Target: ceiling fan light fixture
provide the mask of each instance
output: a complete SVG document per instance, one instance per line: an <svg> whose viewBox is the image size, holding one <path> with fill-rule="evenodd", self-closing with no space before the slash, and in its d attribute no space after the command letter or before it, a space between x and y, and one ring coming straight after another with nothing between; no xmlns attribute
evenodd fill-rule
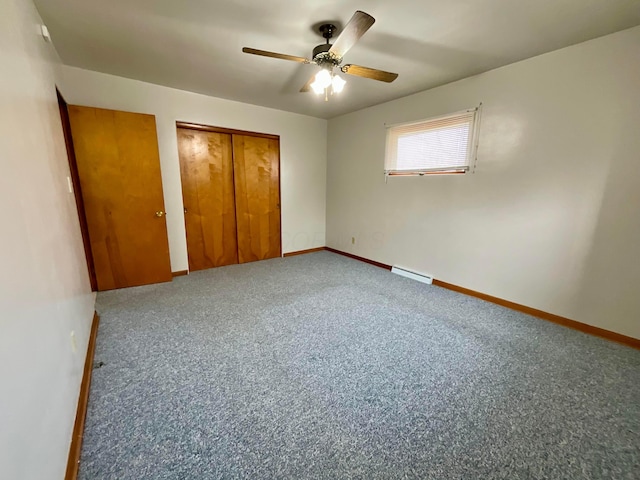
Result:
<svg viewBox="0 0 640 480"><path fill-rule="evenodd" d="M319 94L317 95L324 93L325 89L325 87L320 84L316 81L310 85L314 93Z"/></svg>
<svg viewBox="0 0 640 480"><path fill-rule="evenodd" d="M316 74L314 83L322 87L322 89L328 88L332 84L332 80L331 73L327 69L322 69Z"/></svg>
<svg viewBox="0 0 640 480"><path fill-rule="evenodd" d="M343 78L338 75L333 76L333 77L331 85L332 85L332 89L333 93L340 93L343 89L346 83L346 82Z"/></svg>

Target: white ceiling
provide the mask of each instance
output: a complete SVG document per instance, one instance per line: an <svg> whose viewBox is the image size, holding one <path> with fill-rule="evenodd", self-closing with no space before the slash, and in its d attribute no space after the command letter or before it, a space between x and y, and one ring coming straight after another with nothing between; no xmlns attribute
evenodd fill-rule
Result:
<svg viewBox="0 0 640 480"><path fill-rule="evenodd" d="M65 64L228 99L326 118L349 112L463 78L520 60L640 24L640 0L325 0L321 1L307 0L34 0L49 29L56 47ZM353 63L399 73L399 77L392 85L348 75L344 92L327 102L311 93L297 92L318 67L241 53L243 46L308 57L313 47L324 41L310 26L329 20L344 25L358 8L376 17L376 23L345 56L345 63Z"/></svg>

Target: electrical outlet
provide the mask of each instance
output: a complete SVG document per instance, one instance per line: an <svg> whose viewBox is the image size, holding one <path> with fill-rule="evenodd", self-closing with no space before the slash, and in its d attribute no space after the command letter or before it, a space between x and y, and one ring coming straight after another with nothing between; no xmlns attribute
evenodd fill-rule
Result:
<svg viewBox="0 0 640 480"><path fill-rule="evenodd" d="M352 244L355 244L355 237L352 237L351 242L352 240Z"/></svg>
<svg viewBox="0 0 640 480"><path fill-rule="evenodd" d="M75 333L74 331L71 331L70 335L71 343L71 349L74 354L77 352L77 345Z"/></svg>

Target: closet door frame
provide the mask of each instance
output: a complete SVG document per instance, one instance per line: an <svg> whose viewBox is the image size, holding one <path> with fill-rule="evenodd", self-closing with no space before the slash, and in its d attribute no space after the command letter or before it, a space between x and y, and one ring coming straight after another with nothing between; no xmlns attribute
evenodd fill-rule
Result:
<svg viewBox="0 0 640 480"><path fill-rule="evenodd" d="M176 121L176 128L181 128L225 134L236 135L242 135L249 136L272 139L280 141L280 137L279 135L232 129L222 127L210 126L186 122ZM280 163L280 158L278 160Z"/></svg>
<svg viewBox="0 0 640 480"><path fill-rule="evenodd" d="M79 222L89 277L90 284L92 293L98 291L97 281L87 221L83 197L82 194L78 169L72 137L70 120L68 109L68 104L57 87L56 91L67 155L73 192L76 204Z"/></svg>
<svg viewBox="0 0 640 480"><path fill-rule="evenodd" d="M181 121L176 121L176 128L190 129L194 130L203 131L233 135L240 135L271 139L278 141L278 192L280 208L278 213L280 222L280 249L279 256L282 257L282 244L282 206L281 183L282 172L281 169L281 154L280 137L279 135L256 132L213 126ZM236 241L237 239L237 214L236 216ZM233 160L233 148L232 150L232 162Z"/></svg>

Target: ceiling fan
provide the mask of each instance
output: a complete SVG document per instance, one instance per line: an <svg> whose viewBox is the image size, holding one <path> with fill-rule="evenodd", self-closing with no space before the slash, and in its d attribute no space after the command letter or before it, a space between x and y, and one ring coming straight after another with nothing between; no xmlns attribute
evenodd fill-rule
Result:
<svg viewBox="0 0 640 480"><path fill-rule="evenodd" d="M325 44L318 45L313 50L311 59L245 47L241 50L245 53L275 58L320 66L321 70L316 74L301 88L301 92L313 91L317 94L325 93L325 100L328 100L329 88L332 93L339 93L347 82L334 72L334 68L347 74L390 83L397 78L398 74L352 64L341 65L344 56L367 31L373 24L375 20L371 15L357 10L333 44L329 43L337 29L335 25L329 23L323 24L319 27L319 31L326 40Z"/></svg>

